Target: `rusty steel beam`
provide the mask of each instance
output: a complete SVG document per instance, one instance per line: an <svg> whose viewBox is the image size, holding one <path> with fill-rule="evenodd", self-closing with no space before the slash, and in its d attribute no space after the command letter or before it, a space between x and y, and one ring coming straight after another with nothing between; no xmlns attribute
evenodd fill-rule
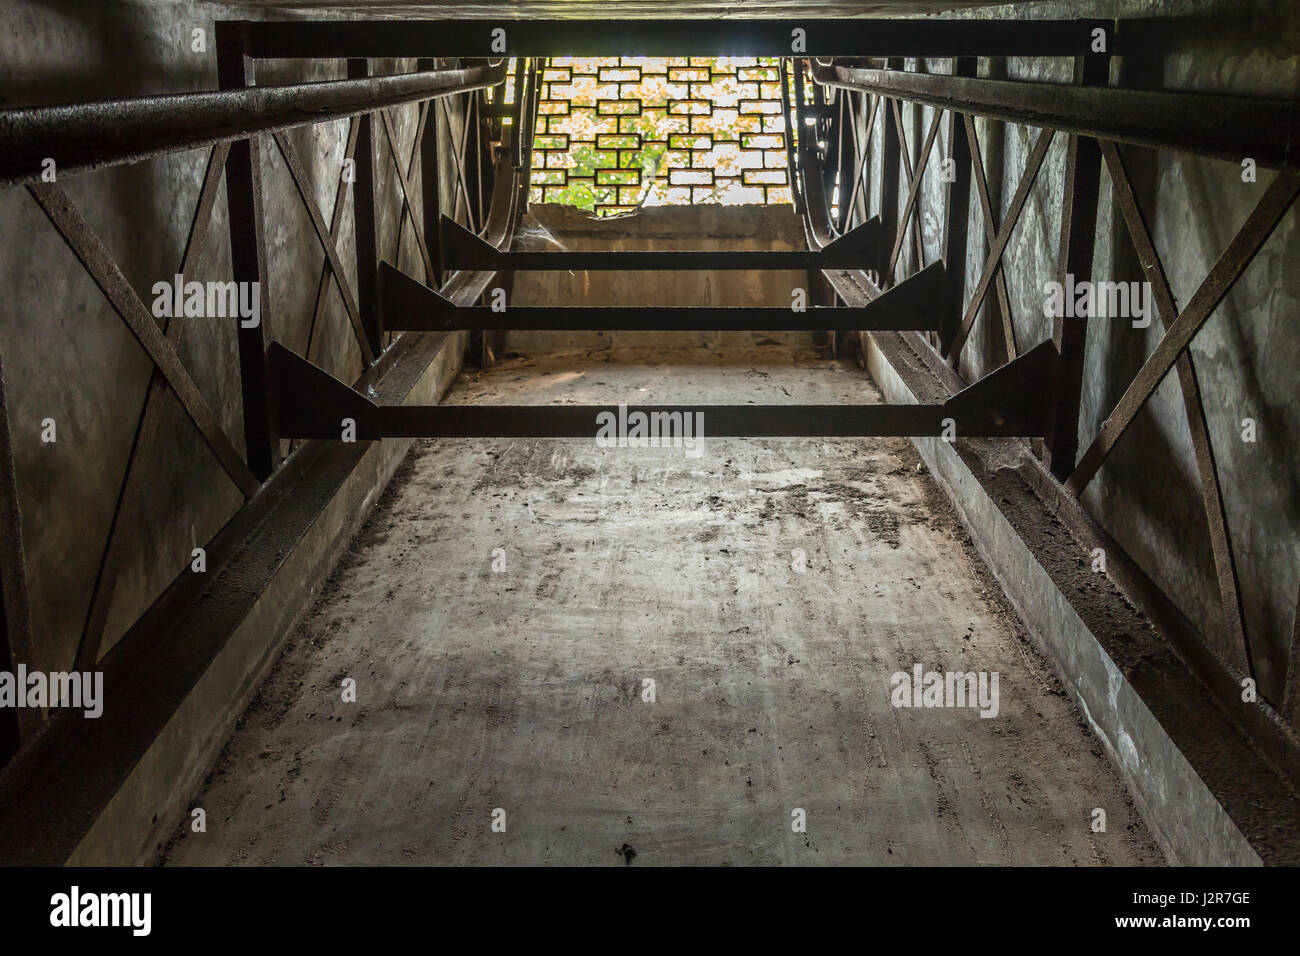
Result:
<svg viewBox="0 0 1300 956"><path fill-rule="evenodd" d="M505 64L471 68L277 86L244 86L212 91L137 97L130 99L0 110L0 186L40 181L44 159L55 158L60 177L190 149L243 139L255 133L281 131L299 126L340 119L370 110L451 95L496 85L505 78Z"/></svg>
<svg viewBox="0 0 1300 956"><path fill-rule="evenodd" d="M482 141L481 121L477 109L477 94L467 94L465 100L465 114L464 121L466 125L464 159L468 190L467 195L467 203L472 213L472 221L482 224L484 213L481 155ZM525 148L524 169L531 169L531 153Z"/></svg>
<svg viewBox="0 0 1300 956"><path fill-rule="evenodd" d="M434 286L441 286L443 279L442 253L438 225L442 214L441 210L439 157L440 145L439 124L436 106L432 101L427 105L425 121L418 146L421 177L422 208L423 228L435 273L429 280ZM433 68L436 64L435 59L420 59L416 65L423 69Z"/></svg>
<svg viewBox="0 0 1300 956"><path fill-rule="evenodd" d="M904 180L909 196L913 194L917 177L914 173L910 152L910 147L904 127L902 115L902 103L895 99L892 103L892 116L897 129L900 147L900 158L903 168ZM919 221L910 219L910 211L904 210L899 221L899 234L906 230L910 220L918 264L918 267L924 264L924 250ZM893 271L890 267L885 273L891 283L893 282Z"/></svg>
<svg viewBox="0 0 1300 956"><path fill-rule="evenodd" d="M230 478L247 498L256 493L260 483L240 457L173 348L102 242L56 183L30 184L26 187L47 217L122 319L131 333L166 379L176 397Z"/></svg>
<svg viewBox="0 0 1300 956"><path fill-rule="evenodd" d="M1050 404L1042 400L1052 389L1052 374L1056 363L1055 348L1048 341L937 405L722 405L622 406L621 414L704 414L704 434L713 437L812 437L941 436L955 427L956 434L971 437L1019 437L1040 435L1049 422ZM275 342L269 355L275 372L277 416L285 433L298 437L343 440L345 427L354 428L356 441L398 437L595 438L599 412L620 413L620 406L519 406L379 405Z"/></svg>
<svg viewBox="0 0 1300 956"><path fill-rule="evenodd" d="M462 123L462 135L458 143L455 129L452 123L452 112L444 100L438 100L438 106L442 111L446 123L456 177L456 187L453 200L452 219L458 221L462 197L465 198L467 224L471 230L475 229L473 213L469 200L469 191L464 166L464 152L468 139L468 123L466 118Z"/></svg>
<svg viewBox="0 0 1300 956"><path fill-rule="evenodd" d="M817 82L1053 130L1145 146L1171 148L1239 162L1248 156L1264 167L1292 167L1300 160L1300 153L1290 145L1300 131L1300 100L1275 98L1222 96L1187 92L1137 90L923 74L893 69L868 69L841 64L814 62L813 73Z"/></svg>
<svg viewBox="0 0 1300 956"><path fill-rule="evenodd" d="M342 261L335 244L330 228L325 222L316 202L308 174L292 144L283 133L277 132L273 137L304 207L312 223L341 296L354 331L365 365L373 364L374 354L367 338L358 304L347 282Z"/></svg>
<svg viewBox="0 0 1300 956"><path fill-rule="evenodd" d="M1076 497L1093 476L1184 350L1251 262L1300 193L1300 173L1284 171L1279 173L1189 301L1140 370L1065 483L1067 489Z"/></svg>
<svg viewBox="0 0 1300 956"><path fill-rule="evenodd" d="M357 294L360 320L363 358L366 365L371 365L383 348L382 335L379 329L377 295L377 268L380 255L377 222L376 184L374 158L374 124L372 111L357 116L359 129L358 142L354 159L356 181L352 192L354 221ZM348 77L358 79L371 77L371 67L367 59L348 59L347 64Z"/></svg>
<svg viewBox="0 0 1300 956"><path fill-rule="evenodd" d="M279 442L275 435L270 406L265 356L266 332L272 312L270 301L263 209L261 136L250 136L230 144L225 173L232 275L235 282L260 288L261 321L252 326L239 321L236 329L246 458L251 471L259 480L267 479L279 463ZM255 63L246 54L239 37L229 31L217 31L218 82L224 90L246 91L255 84Z"/></svg>
<svg viewBox="0 0 1300 956"><path fill-rule="evenodd" d="M980 203L985 239L990 249L997 240L998 225L996 212L993 207L973 115L964 114L963 118L972 172ZM1019 354L1019 350L1003 267L1000 260L995 266L994 279L1001 318L1004 341L1008 359L1014 358ZM952 346L950 342L945 344L945 352Z"/></svg>
<svg viewBox="0 0 1300 956"><path fill-rule="evenodd" d="M892 237L898 234L900 221L898 203L899 180L902 151L899 126L893 121L892 114L895 104L891 99L884 99L882 103L884 114L882 118L881 175L881 207L880 216L885 235ZM881 271L880 282L882 289L892 284L893 276L884 272L884 261L879 261L871 265Z"/></svg>
<svg viewBox="0 0 1300 956"><path fill-rule="evenodd" d="M1072 56L1089 48L1095 28L1105 30L1112 45L1111 20L1013 20L858 18L824 19L785 17L732 19L544 20L470 19L443 20L233 21L246 34L250 55L261 58L429 57L436 56L487 57L607 56L788 56L793 52L824 56ZM804 49L793 50L792 30L804 30Z"/></svg>
<svg viewBox="0 0 1300 956"><path fill-rule="evenodd" d="M1042 165L1055 132L1050 129L1041 129L1026 163L1026 167L1011 201L1006 218L993 242L983 271L948 354L950 364L956 367L962 349L968 337L994 274L998 269L1008 241L1018 221L1032 186Z"/></svg>
<svg viewBox="0 0 1300 956"><path fill-rule="evenodd" d="M436 282L434 267L421 222L416 216L413 201L415 192L412 181L419 159L420 142L424 131L428 114L428 104L421 105L413 142L413 148L404 169L399 154L396 132L387 111L379 111L384 129L390 156L399 179L402 197L402 208L398 221L395 258L399 262L405 225L409 216L418 248L425 270L425 282L432 284Z"/></svg>
<svg viewBox="0 0 1300 956"><path fill-rule="evenodd" d="M1227 636L1228 654L1239 648L1241 656L1238 662L1251 677L1255 674L1253 654L1246 631L1238 577L1214 452L1194 364L1190 352L1184 349L1176 363L1185 413L1200 478L1200 487L1210 536ZM1114 194L1145 275L1150 283L1162 326L1167 330L1178 314L1177 305L1162 262L1155 246L1118 147L1112 142L1102 141L1101 149L1112 183Z"/></svg>
<svg viewBox="0 0 1300 956"><path fill-rule="evenodd" d="M1102 166L1099 143L1093 138L1073 134L1068 137L1064 182L1057 280L1066 288L1070 276L1092 276L1096 238L1099 189ZM1058 376L1056 420L1048 446L1049 466L1058 480L1064 481L1073 469L1078 451L1087 325L1087 315L1067 315L1064 307L1059 315L1053 317L1053 338L1061 360ZM1076 58L1074 78L1078 84L1102 88L1109 79L1109 56L1086 55Z"/></svg>
<svg viewBox="0 0 1300 956"><path fill-rule="evenodd" d="M855 122L855 175L849 202L851 211L855 209L862 185L866 180L865 174L869 158L870 144L874 129L875 121L882 99L878 97L870 97L871 106L866 123L864 136L859 140L856 134L856 120ZM863 192L863 215L866 219L869 209L869 197Z"/></svg>
<svg viewBox="0 0 1300 956"><path fill-rule="evenodd" d="M905 150L904 158L907 162L908 191L904 203L899 231L895 238L885 272L892 278L905 241L905 232L910 224L916 225L915 233L917 245L918 258L917 269L923 268L925 264L918 222L913 220L912 215L918 199L924 173L928 165L930 155L939 129L943 111L936 109L920 152L915 172L910 167L910 161ZM895 115L901 119L895 103Z"/></svg>
<svg viewBox="0 0 1300 956"><path fill-rule="evenodd" d="M324 309L333 269L329 256L325 256L318 282L306 349L304 353L310 360L312 353L320 318ZM344 213L347 207L346 199L351 184L349 178L342 175L341 169L337 187L329 231L331 241L337 246L341 235ZM359 117L352 117L349 124L349 133L345 144L344 165L351 159L355 165L355 152L360 132Z"/></svg>
<svg viewBox="0 0 1300 956"><path fill-rule="evenodd" d="M386 262L380 268L382 310L386 329L409 331L450 331L460 329L599 330L824 330L828 329L935 330L945 281L943 263L936 263L911 276L863 307L812 307L800 312L787 307L509 307L499 312L487 307L461 307Z"/></svg>
<svg viewBox="0 0 1300 956"><path fill-rule="evenodd" d="M940 257L948 266L948 283L938 337L938 346L941 354L948 350L955 335L964 300L969 225L971 217L970 198L972 171L971 141L965 134L963 115L949 110L947 118L948 159L951 163L953 179L948 183L943 208L944 222ZM975 58L960 58L953 63L954 72L960 75L974 75L977 65ZM1007 358L1015 357L1012 351Z"/></svg>
<svg viewBox="0 0 1300 956"><path fill-rule="evenodd" d="M849 195L850 183L847 171L849 164L845 158L851 152L848 148L849 137L856 137L856 126L847 117L852 117L854 110L851 91L841 91L837 97L839 110L834 129L836 149L835 153L836 173L838 173L837 197L839 201L838 206L838 219L835 224L838 231L842 232L846 229L849 216ZM854 153L857 147L854 141Z"/></svg>
<svg viewBox="0 0 1300 956"><path fill-rule="evenodd" d="M155 448L162 425L162 398L168 389L166 378L154 368L128 455L126 470L118 492L105 544L98 567L74 662L79 670L93 669L98 661L99 650L119 575L125 561L125 538L118 533L119 528L141 526L140 497L129 494L136 484L140 450ZM189 234L178 271L181 276L191 275L204 247L230 144L221 143L211 150ZM164 335L173 348L178 347L184 324L175 317L165 317L162 321Z"/></svg>

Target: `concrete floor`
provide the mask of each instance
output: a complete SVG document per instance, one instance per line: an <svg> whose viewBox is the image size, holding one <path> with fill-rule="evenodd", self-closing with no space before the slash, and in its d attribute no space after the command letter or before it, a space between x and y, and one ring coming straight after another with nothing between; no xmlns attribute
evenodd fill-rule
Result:
<svg viewBox="0 0 1300 956"><path fill-rule="evenodd" d="M195 804L206 810L207 831L180 833L165 857L172 864L1160 864L1162 858L1082 719L1020 631L907 440L709 440L699 459L675 449L599 449L591 440L420 441L241 724ZM450 402L876 402L880 397L858 366L804 349L772 346L719 352L584 352L510 359L485 373L461 375ZM889 677L916 664L928 670L983 670L1000 674L1000 714L988 720L969 709L894 709ZM1106 831L1091 832L1094 807L1107 811ZM342 702L341 684L355 678L357 702ZM806 833L791 831L795 808L806 811ZM655 702L641 699L646 678L655 680ZM505 833L492 830L496 808L505 810ZM497 548L504 549L505 570L491 570ZM796 548L806 553L805 571L794 570Z"/></svg>

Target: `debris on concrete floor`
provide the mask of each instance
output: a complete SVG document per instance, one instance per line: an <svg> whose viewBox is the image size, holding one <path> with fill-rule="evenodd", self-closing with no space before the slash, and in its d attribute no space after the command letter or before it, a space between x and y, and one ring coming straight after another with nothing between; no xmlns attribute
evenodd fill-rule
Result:
<svg viewBox="0 0 1300 956"><path fill-rule="evenodd" d="M233 737L195 804L208 812L206 833L182 832L166 853L171 864L849 864L1160 864L1163 859L1082 718L1026 639L907 439L707 439L698 458L679 448L600 448L587 440L440 440L418 442ZM453 403L880 402L880 395L851 360L830 360L807 348L767 347L721 351L587 352L509 358L488 371L465 371L446 400ZM892 707L891 679L922 670L998 673L998 715L985 719L974 707ZM1093 832L1097 808L1105 811L1105 831Z"/></svg>

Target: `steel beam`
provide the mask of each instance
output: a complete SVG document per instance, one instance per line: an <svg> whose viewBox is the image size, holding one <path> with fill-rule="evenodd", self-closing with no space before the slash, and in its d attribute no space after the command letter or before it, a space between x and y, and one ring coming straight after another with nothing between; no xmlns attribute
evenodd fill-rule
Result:
<svg viewBox="0 0 1300 956"><path fill-rule="evenodd" d="M902 103L898 100L893 100L891 113L898 135L900 149L899 153L903 174L903 182L911 196L916 185L916 174L912 166L910 146L906 134L902 113ZM905 212L899 220L899 235L906 231L910 220L918 267L924 263L924 248L919 221L910 219L910 212ZM885 273L892 284L893 278L893 269L892 264Z"/></svg>
<svg viewBox="0 0 1300 956"><path fill-rule="evenodd" d="M963 311L965 286L965 269L968 247L968 229L971 216L970 197L974 169L971 152L971 142L965 134L965 123L968 117L949 110L947 117L948 158L952 163L953 180L948 183L944 206L944 222L941 259L950 266L941 327L939 331L939 352L948 352L957 331L959 318ZM960 58L953 63L955 75L975 76L977 65L975 58ZM1008 351L1008 358L1015 358L1015 351ZM999 281L999 293L1004 290ZM1001 279L1000 269L996 278Z"/></svg>
<svg viewBox="0 0 1300 956"><path fill-rule="evenodd" d="M423 232L427 242L434 273L429 279L430 283L441 286L443 279L443 268L441 242L437 226L441 216L439 153L442 143L440 139L438 111L434 103L430 103L427 109L425 122L418 146L420 158ZM436 68L436 59L421 59L416 62L419 69L428 70Z"/></svg>
<svg viewBox="0 0 1300 956"><path fill-rule="evenodd" d="M362 346L364 360L368 366L383 349L382 337L378 322L377 269L380 255L377 223L374 151L375 147L373 113L364 113L357 117L359 133L354 159L356 180L352 193L355 240L355 258L357 278L357 296L361 328L368 346ZM347 62L348 78L359 79L370 77L370 63L364 59L351 59Z"/></svg>
<svg viewBox="0 0 1300 956"><path fill-rule="evenodd" d="M372 364L374 359L372 348L367 342L362 314L349 286L344 268L330 226L326 224L317 204L308 173L290 140L282 133L276 133L273 138L278 148L324 252L328 266L335 280L366 364ZM365 181L362 171L363 165L359 160L357 166L359 183ZM357 122L364 123L368 117L358 117Z"/></svg>
<svg viewBox="0 0 1300 956"><path fill-rule="evenodd" d="M537 330L638 330L642 331L703 330L769 331L778 330L937 330L940 317L942 294L946 282L943 263L934 263L862 307L835 308L814 306L799 312L787 307L507 307L503 312L480 306L459 306L384 262L379 270L384 327L391 331L436 331L500 329Z"/></svg>
<svg viewBox="0 0 1300 956"><path fill-rule="evenodd" d="M281 130L342 118L362 112L495 86L505 79L504 65L290 85L230 88L217 91L164 95L56 106L0 110L0 186L40 181L43 160L54 157L60 177L179 151L247 138L250 134Z"/></svg>
<svg viewBox="0 0 1300 956"><path fill-rule="evenodd" d="M711 437L847 437L902 436L1025 437L1041 435L1049 420L1052 373L1056 363L1055 349L1046 342L944 402L931 405L868 405L450 406L379 405L276 342L269 353L275 381L277 415L282 431L295 437L343 440L345 428L359 441L398 437L543 438L595 438L599 414L607 412L624 421L635 412L650 415L703 415L704 433Z"/></svg>
<svg viewBox="0 0 1300 956"><path fill-rule="evenodd" d="M165 376L156 368L152 374L128 456L126 470L120 485L104 549L102 553L84 620L75 660L78 670L95 669L103 636L119 576L126 562L127 535L120 533L121 528L137 528L143 525L145 503L139 493L133 494L143 468L140 450L154 448L164 424L164 397L169 389ZM177 271L181 276L192 276L205 244L229 149L229 144L220 144L211 150L186 246ZM176 316L162 319L162 328L168 343L174 348L179 348L184 322Z"/></svg>
<svg viewBox="0 0 1300 956"><path fill-rule="evenodd" d="M1078 496L1100 467L1121 437L1197 333L1207 321L1264 244L1300 194L1300 173L1280 172L1176 319L1168 325L1165 334L1118 402L1065 484L1070 493Z"/></svg>
<svg viewBox="0 0 1300 956"><path fill-rule="evenodd" d="M326 305L328 288L334 273L330 257L326 254L318 282L305 354L310 358L313 352L321 317ZM340 174L336 189L329 230L330 238L336 249L340 240L344 214L349 205L346 201L350 190L349 178ZM344 164L354 160L359 133L359 117L353 117L349 124L349 131L344 150ZM340 278L340 285L345 280Z"/></svg>
<svg viewBox="0 0 1300 956"><path fill-rule="evenodd" d="M397 251L394 258L399 260L404 230L408 217L425 272L425 281L431 283L437 282L431 256L426 242L422 220L417 215L413 204L416 193L413 180L419 157L420 144L429 113L428 104L422 104L413 140L413 149L404 169L399 151L396 131L387 111L379 111L391 159L399 182L402 200L402 211L399 217L397 232Z"/></svg>
<svg viewBox="0 0 1300 956"><path fill-rule="evenodd" d="M911 218L919 196L922 183L943 114L943 110L935 110L930 126L921 149L915 170L911 169L906 148L906 142L902 135L901 110L896 102L894 106L894 115L900 129L900 143L904 149L902 156L908 167L905 171L908 182L908 189L905 199L898 233L895 237L885 273L892 279L904 245L909 224L917 225L914 233L916 238L917 268L924 267L924 250L920 235L919 222Z"/></svg>
<svg viewBox="0 0 1300 956"><path fill-rule="evenodd" d="M892 241L899 233L900 216L899 205L899 181L902 162L902 144L899 125L894 120L895 101L882 97L881 194L881 210L880 215L885 234ZM880 271L881 287L887 287L892 284L893 276L885 272L885 263L883 255L873 266ZM900 68L903 61L897 60L890 63Z"/></svg>
<svg viewBox="0 0 1300 956"><path fill-rule="evenodd" d="M1242 651L1239 661L1249 676L1255 676L1252 651L1247 633L1238 577L1215 455L1203 404L1197 373L1189 349L1179 354L1176 365L1188 428L1200 478L1200 487L1215 564L1227 637L1226 651L1235 658L1235 649ZM1172 289L1118 147L1112 142L1102 142L1101 149L1112 183L1113 195L1127 226L1131 241L1144 273L1149 279L1161 324L1166 330L1177 317L1178 310Z"/></svg>
<svg viewBox="0 0 1300 956"><path fill-rule="evenodd" d="M239 358L245 449L248 467L259 481L265 481L279 464L279 447L271 414L265 356L266 330L272 316L266 250L262 185L261 137L252 136L233 142L228 151L225 176L233 280L260 288L260 322L250 327L239 321L236 332ZM218 81L225 91L247 93L255 84L255 65L245 51L238 35L218 30L217 37Z"/></svg>
<svg viewBox="0 0 1300 956"><path fill-rule="evenodd" d="M27 189L73 253L78 259L171 388L174 395L234 484L249 498L256 493L260 483L244 462L222 429L219 421L150 311L141 300L99 237L57 184L30 184Z"/></svg>
<svg viewBox="0 0 1300 956"><path fill-rule="evenodd" d="M985 241L990 249L997 242L998 220L993 205L985 170L974 117L967 114L962 117L965 130L966 150L977 191L981 210ZM1015 358L1019 353L1019 349L1005 276L1000 259L995 267L994 278L1007 358ZM963 308L962 295L958 295L956 313L961 315ZM944 353L951 351L951 339L944 343Z"/></svg>
<svg viewBox="0 0 1300 956"><path fill-rule="evenodd" d="M1110 31L1111 21L1093 20L824 19L785 17L777 19L516 20L490 19L424 20L234 21L246 35L251 55L261 58L310 58L458 56L466 57L633 56L788 56L793 53L822 56L1072 56L1089 48L1095 28ZM794 45L794 29L805 31L802 49Z"/></svg>
<svg viewBox="0 0 1300 956"><path fill-rule="evenodd" d="M1101 157L1099 143L1090 137L1071 135L1068 141L1064 182L1057 279L1063 288L1072 287L1072 277L1091 277L1093 272L1093 252L1096 241L1099 188L1101 173ZM1062 308L1061 315L1053 317L1053 339L1061 358L1058 379L1056 419L1048 445L1049 466L1057 480L1065 481L1073 469L1077 456L1088 315L1066 315L1067 310ZM1091 86L1104 86L1108 79L1110 57L1087 55L1076 59L1075 82Z"/></svg>
<svg viewBox="0 0 1300 956"><path fill-rule="evenodd" d="M879 253L882 237L879 219L874 219L851 230L819 250L761 251L720 251L542 252L500 251L444 215L441 224L444 257L448 266L453 269L572 270L622 271L657 270L793 270L864 267L873 264Z"/></svg>
<svg viewBox="0 0 1300 956"><path fill-rule="evenodd" d="M882 95L1032 126L1145 146L1172 148L1238 162L1249 156L1265 167L1294 166L1300 157L1290 144L1300 131L1300 99L1222 96L1188 92L1154 91L996 80L855 67L813 62L813 77L818 83Z"/></svg>
<svg viewBox="0 0 1300 956"><path fill-rule="evenodd" d="M1001 266L1002 255L1018 221L1034 182L1044 161L1055 132L1050 129L1041 129L1038 134L1004 220L995 239L991 244L984 268L949 350L948 358L953 367L957 367L962 349L969 336L991 282Z"/></svg>

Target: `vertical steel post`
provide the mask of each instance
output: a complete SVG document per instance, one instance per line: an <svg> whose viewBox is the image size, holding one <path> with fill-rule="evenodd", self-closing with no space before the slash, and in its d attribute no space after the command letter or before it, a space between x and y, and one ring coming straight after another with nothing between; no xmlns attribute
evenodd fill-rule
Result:
<svg viewBox="0 0 1300 956"><path fill-rule="evenodd" d="M376 357L382 352L383 346L378 313L377 299L379 250L376 222L375 171L374 156L374 116L370 113L358 115L359 132L355 154L355 181L353 191L353 200L357 274L357 300L363 326L372 351ZM347 61L348 78L364 78L370 76L370 65L368 59L354 58Z"/></svg>
<svg viewBox="0 0 1300 956"><path fill-rule="evenodd" d="M1068 139L1057 281L1069 292L1069 276L1080 282L1091 280L1102 160L1100 146L1095 138L1071 134ZM1074 469L1078 452L1078 433L1087 324L1087 316L1063 316L1054 318L1053 340L1059 354L1059 368L1056 385L1056 407L1047 447L1050 469L1058 480L1066 481ZM1075 83L1094 86L1105 85L1109 75L1109 53L1084 53L1075 58ZM1062 313L1072 312L1071 303L1063 302Z"/></svg>
<svg viewBox="0 0 1300 956"><path fill-rule="evenodd" d="M241 320L237 333L243 407L246 456L250 470L262 481L269 477L279 460L279 447L272 416L269 375L266 358L266 331L271 315L263 220L260 139L257 135L232 142L226 161L226 183L233 277L237 283L258 283L260 290L260 322L247 328ZM255 85L255 61L246 55L242 23L217 21L216 36L219 86L225 90Z"/></svg>
<svg viewBox="0 0 1300 956"><path fill-rule="evenodd" d="M941 257L945 265L946 288L939 332L940 353L948 355L964 312L964 297L971 187L973 171L970 144L965 133L963 116L951 110L948 115L947 132L949 152L954 179L948 184L942 252ZM953 69L954 75L970 77L976 75L977 60L973 57L955 58Z"/></svg>
<svg viewBox="0 0 1300 956"><path fill-rule="evenodd" d="M901 162L901 140L898 129L891 117L892 104L888 99L881 102L882 118L882 151L881 218L882 234L885 238L882 248L882 259L876 264L880 272L880 285L883 290L893 285L893 276L884 274L888 264L889 251L893 246L898 232L900 219L899 200L899 181ZM892 58L888 60L889 69L902 69L902 59Z"/></svg>
<svg viewBox="0 0 1300 956"><path fill-rule="evenodd" d="M440 184L441 180L439 167L440 115L436 100L430 100L427 107L428 111L423 136L419 145L421 166L422 215L426 242L433 265L436 285L440 287L444 279L442 253ZM416 68L422 71L437 69L437 59L418 59Z"/></svg>

